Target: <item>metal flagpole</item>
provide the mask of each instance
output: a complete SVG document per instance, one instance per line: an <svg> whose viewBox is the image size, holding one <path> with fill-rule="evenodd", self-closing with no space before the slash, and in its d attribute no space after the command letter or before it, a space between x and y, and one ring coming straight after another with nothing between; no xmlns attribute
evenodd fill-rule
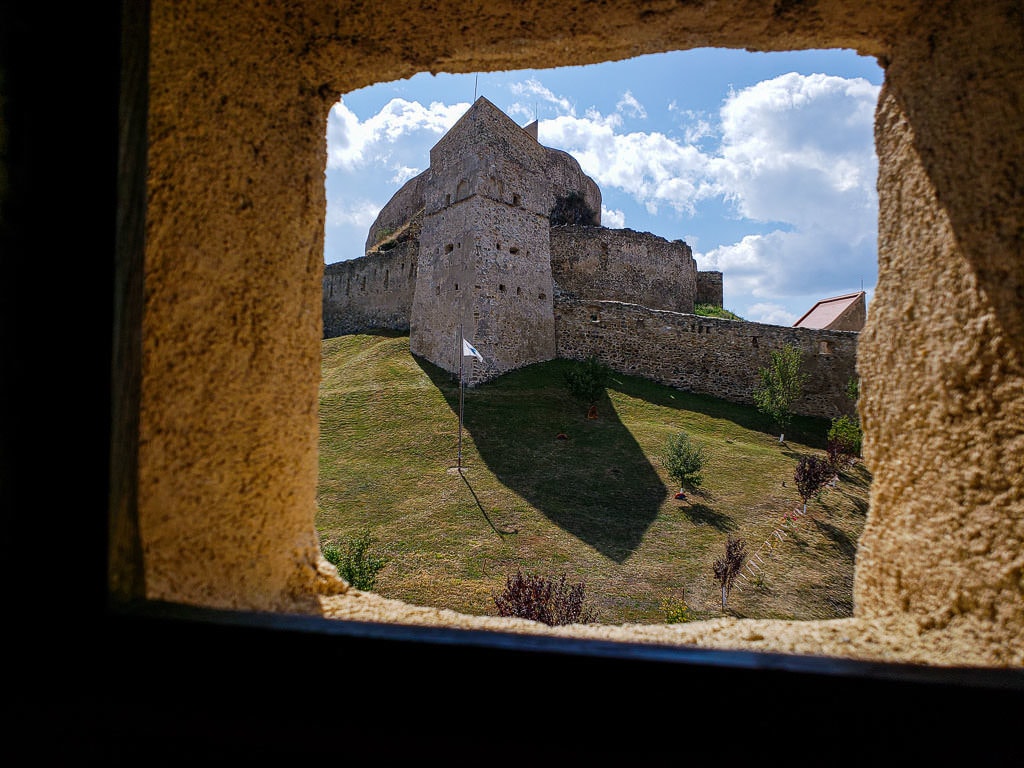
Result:
<svg viewBox="0 0 1024 768"><path fill-rule="evenodd" d="M460 322L457 352L459 359L459 425L458 448L458 470L461 472L462 440L463 418L464 384L463 386L463 364L464 360L463 347L463 327Z"/></svg>

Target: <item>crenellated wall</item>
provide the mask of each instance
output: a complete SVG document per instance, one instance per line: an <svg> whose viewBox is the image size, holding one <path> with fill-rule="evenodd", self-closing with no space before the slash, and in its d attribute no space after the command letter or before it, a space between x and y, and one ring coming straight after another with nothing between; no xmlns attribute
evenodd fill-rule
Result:
<svg viewBox="0 0 1024 768"><path fill-rule="evenodd" d="M855 365L858 333L814 330L714 318L653 309L630 303L614 301L590 301L559 297L555 307L557 357L580 360L593 356L623 374L639 376L687 391L711 395L738 403L753 404L753 392L760 384L758 370L769 365L771 352L787 344L795 345L803 355L802 371L809 375L802 398L794 405L794 413L827 418L856 413L854 403L844 394L848 380L856 375Z"/></svg>

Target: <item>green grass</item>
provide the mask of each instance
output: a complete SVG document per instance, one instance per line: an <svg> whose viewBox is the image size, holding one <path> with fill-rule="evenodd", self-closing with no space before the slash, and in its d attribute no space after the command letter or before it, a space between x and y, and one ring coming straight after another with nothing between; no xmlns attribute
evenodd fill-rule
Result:
<svg viewBox="0 0 1024 768"><path fill-rule="evenodd" d="M713 317L724 319L737 320L743 320L743 318L730 311L712 304L696 304L694 308L694 314L702 316Z"/></svg>
<svg viewBox="0 0 1024 768"><path fill-rule="evenodd" d="M870 476L861 464L843 474L839 485L808 505L808 516L777 539L783 516L801 504L791 477L801 454L824 455L828 420L796 417L782 445L767 420L755 409L613 373L595 420L567 391L562 374L572 362L557 360L521 369L464 392L463 475L457 473L459 385L452 375L410 354L408 335L349 335L323 341L317 527L321 542L343 543L368 529L388 564L378 575L374 591L385 597L477 615L497 615L492 596L515 570L585 583L587 599L603 624L666 622L664 605L685 601L693 619L731 616L804 620L851 616L854 554L865 521ZM700 490L681 502L660 457L669 436L680 429L708 447L710 458ZM712 565L730 535L744 537L751 553L772 540L773 550L762 549L763 580L739 585L724 613Z"/></svg>

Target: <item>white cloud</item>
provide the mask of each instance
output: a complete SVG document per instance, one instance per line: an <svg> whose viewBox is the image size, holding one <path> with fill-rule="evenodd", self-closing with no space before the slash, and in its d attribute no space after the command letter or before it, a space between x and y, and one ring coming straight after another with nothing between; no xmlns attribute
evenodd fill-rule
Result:
<svg viewBox="0 0 1024 768"><path fill-rule="evenodd" d="M620 229L625 227L625 215L621 210L609 209L602 204L601 209L601 220L602 226L610 228Z"/></svg>
<svg viewBox="0 0 1024 768"><path fill-rule="evenodd" d="M766 300L787 297L826 297L856 290L865 281L872 283L877 271L876 249L878 208L876 191L877 161L873 147L873 115L879 88L864 80L790 73L731 94L722 107L722 141L720 154L710 162L716 188L744 219L779 225L766 233L747 235L738 242L709 250L697 258L701 268L722 270L732 293ZM758 309L767 317L776 317L767 309Z"/></svg>
<svg viewBox="0 0 1024 768"><path fill-rule="evenodd" d="M797 320L798 316L786 310L783 306L772 303L757 303L748 307L741 315L746 320L768 324L784 326L790 326Z"/></svg>
<svg viewBox="0 0 1024 768"><path fill-rule="evenodd" d="M380 211L382 206L369 200L356 200L354 201L328 201L326 216L326 225L331 227L350 226L366 229L373 223Z"/></svg>
<svg viewBox="0 0 1024 768"><path fill-rule="evenodd" d="M427 107L415 101L393 98L376 114L362 122L341 100L329 112L327 127L328 169L351 169L373 163L389 161L399 139L421 131L438 139L464 114L469 105L463 102L449 105L434 101Z"/></svg>
<svg viewBox="0 0 1024 768"><path fill-rule="evenodd" d="M634 118L647 119L647 111L639 101L635 98L631 92L627 90L616 106L616 111Z"/></svg>
<svg viewBox="0 0 1024 768"><path fill-rule="evenodd" d="M711 121L692 111L682 111L673 101L668 107L688 120L683 142L660 132L620 133L622 114L647 116L644 107L627 91L613 113L605 115L591 107L581 119L570 112L540 123L541 142L571 152L600 186L620 188L653 214L666 206L682 213L693 213L695 203L714 195L730 201L741 216L758 222L780 222L798 229L810 229L828 221L829 230L855 241L875 231L877 214L876 180L877 163L871 139L878 87L862 79L790 73L729 94L721 110L721 146L714 156L695 146L713 130ZM554 102L565 102L533 79L526 84Z"/></svg>
<svg viewBox="0 0 1024 768"><path fill-rule="evenodd" d="M878 164L873 148L873 117L879 88L862 79L848 79L818 74L807 76L789 73L731 94L722 107L722 153L712 162L718 187L744 217L760 222L785 222L804 229L827 221L831 229L853 238L875 228L877 215L876 177Z"/></svg>
<svg viewBox="0 0 1024 768"><path fill-rule="evenodd" d="M400 165L396 165L393 169L395 172L390 181L392 184L401 185L421 172L420 169L413 167Z"/></svg>
<svg viewBox="0 0 1024 768"><path fill-rule="evenodd" d="M848 241L823 228L814 228L806 231L773 231L767 234L749 235L734 244L717 247L694 257L701 269L722 271L732 292L763 299L812 295L822 298L855 290L866 277L873 281L875 272L865 276L865 265L874 258L874 242L867 239Z"/></svg>
<svg viewBox="0 0 1024 768"><path fill-rule="evenodd" d="M696 144L705 138L713 135L713 129L711 124L708 120L698 117L695 113L690 113L694 115L691 122L684 127L684 138L687 143Z"/></svg>
<svg viewBox="0 0 1024 768"><path fill-rule="evenodd" d="M604 116L591 109L585 118L562 116L541 122L539 131L541 143L565 150L579 161L583 170L603 188L616 187L629 194L653 213L666 206L681 212L693 212L695 202L712 191L707 181L708 159L695 147L684 145L660 132L635 132L624 134L615 132L619 122L616 115Z"/></svg>
<svg viewBox="0 0 1024 768"><path fill-rule="evenodd" d="M548 104L553 105L560 114L575 115L575 109L571 101L567 98L558 96L536 79L532 78L526 81L510 84L510 90L516 95L536 97ZM536 111L521 104L517 104L510 108L521 114L525 109L527 115L533 115Z"/></svg>

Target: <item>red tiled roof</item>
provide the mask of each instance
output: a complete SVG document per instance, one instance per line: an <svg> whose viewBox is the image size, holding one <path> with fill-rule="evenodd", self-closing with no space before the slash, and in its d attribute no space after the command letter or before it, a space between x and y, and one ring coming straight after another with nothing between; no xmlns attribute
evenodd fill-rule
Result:
<svg viewBox="0 0 1024 768"><path fill-rule="evenodd" d="M794 327L802 327L814 329L826 329L841 316L863 296L864 291L820 300L806 313L794 323Z"/></svg>

